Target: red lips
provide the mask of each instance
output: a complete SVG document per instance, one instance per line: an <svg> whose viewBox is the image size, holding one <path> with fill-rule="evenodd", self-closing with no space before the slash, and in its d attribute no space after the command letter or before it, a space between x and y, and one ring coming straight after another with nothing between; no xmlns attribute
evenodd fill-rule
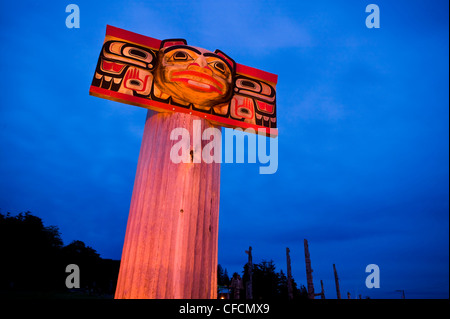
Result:
<svg viewBox="0 0 450 319"><path fill-rule="evenodd" d="M216 92L222 95L223 84L218 81L210 75L201 72L190 70L186 70L184 71L178 71L172 73L171 81L184 82L188 86L194 89L207 92ZM198 78L206 80L206 82L197 80Z"/></svg>

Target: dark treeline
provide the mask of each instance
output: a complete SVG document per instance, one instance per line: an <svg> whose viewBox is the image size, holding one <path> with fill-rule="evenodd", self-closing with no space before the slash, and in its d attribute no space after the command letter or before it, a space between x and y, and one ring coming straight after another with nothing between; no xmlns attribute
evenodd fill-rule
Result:
<svg viewBox="0 0 450 319"><path fill-rule="evenodd" d="M120 260L103 259L93 248L86 246L84 242L76 240L64 246L58 227L54 226L44 226L43 221L29 212L25 212L15 216L0 214L0 293L23 292L34 292L39 294L49 292L60 292L64 294L69 290L66 286L66 278L71 274L65 271L68 264L76 264L80 270L80 289L71 290L94 296L101 296L112 297L115 290L120 264ZM258 264L253 264L253 299L288 299L287 277L281 270L277 273L273 261L263 261ZM218 264L218 286L231 287L232 279L222 267ZM307 298L305 286L298 288L296 282L292 280L294 299ZM247 263L243 271L239 299L246 299L245 287L248 280ZM233 298L233 290L230 297ZM235 272L233 276L238 276Z"/></svg>
<svg viewBox="0 0 450 319"><path fill-rule="evenodd" d="M288 300L288 285L287 277L281 269L278 273L273 260L267 261L263 260L260 264L253 264L252 279L252 292L254 301L263 299L268 300ZM218 265L218 285L232 288L231 289L231 298L235 297L233 289L239 289L232 286L232 279L238 277L238 273L234 273L232 277L228 277L227 269L224 270L221 265ZM307 289L302 284L299 288L293 277L292 279L293 295L293 299L307 299ZM245 288L249 279L248 272L248 264L245 264L242 273L242 283L239 294L239 299L246 299L246 293Z"/></svg>
<svg viewBox="0 0 450 319"><path fill-rule="evenodd" d="M120 261L108 259L102 259L96 251L78 239L64 246L59 229L55 226L45 226L40 218L33 215L29 212L24 212L12 217L9 212L5 215L0 213L0 252L1 256L0 269L0 291L30 291L43 292L68 290L65 283L70 273L66 273L66 266L70 264L77 264L80 270L80 291L95 295L113 295L117 279Z"/></svg>

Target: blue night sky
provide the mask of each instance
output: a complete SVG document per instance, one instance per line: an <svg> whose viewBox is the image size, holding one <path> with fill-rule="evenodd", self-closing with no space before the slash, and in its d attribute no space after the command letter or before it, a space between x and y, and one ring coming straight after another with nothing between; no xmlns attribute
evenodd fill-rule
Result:
<svg viewBox="0 0 450 319"><path fill-rule="evenodd" d="M320 291L320 278L324 281L326 298L336 298L332 264L336 264L340 279L341 292L378 298L401 298L398 289L404 289L407 298L449 298L449 39L448 1L168 1L75 1L25 1L2 2L0 12L1 63L3 72L0 117L0 212L16 214L28 210L43 219L45 225L58 225L65 245L74 240L81 240L98 251L103 258L120 259L146 113L145 109L93 97L88 94L107 24L159 39L186 38L189 44L211 50L221 49L239 63L278 74L277 97L279 137L278 171L272 175L259 175L260 164L222 164L219 239L219 262L230 273L241 272L248 258L244 251L253 246L253 262L273 259L277 268L286 272L285 248L290 247L294 280L306 286L303 238L309 239L315 288ZM374 2L380 7L381 29L367 29L365 6ZM79 29L66 29L66 5L76 2L81 12ZM366 266L373 263L380 267L380 289L365 288Z"/></svg>

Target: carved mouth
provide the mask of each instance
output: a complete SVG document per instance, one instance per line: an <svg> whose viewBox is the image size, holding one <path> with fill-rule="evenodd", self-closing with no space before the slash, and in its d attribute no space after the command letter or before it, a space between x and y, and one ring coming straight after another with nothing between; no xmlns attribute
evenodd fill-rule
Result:
<svg viewBox="0 0 450 319"><path fill-rule="evenodd" d="M195 90L206 92L214 92L222 94L223 84L218 81L210 75L201 72L186 70L188 71L180 71L172 73L171 81L178 82L182 82L189 87Z"/></svg>
<svg viewBox="0 0 450 319"><path fill-rule="evenodd" d="M123 69L125 66L125 64L117 63L111 61L103 60L102 58L102 69L107 72L119 74Z"/></svg>

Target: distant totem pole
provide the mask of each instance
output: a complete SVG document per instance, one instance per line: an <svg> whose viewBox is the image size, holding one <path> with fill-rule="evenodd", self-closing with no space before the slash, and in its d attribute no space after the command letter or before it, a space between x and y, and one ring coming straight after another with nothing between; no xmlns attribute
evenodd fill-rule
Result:
<svg viewBox="0 0 450 319"><path fill-rule="evenodd" d="M233 298L234 299L240 299L240 292L243 288L242 280L239 274L235 273L232 278L230 286L232 288Z"/></svg>
<svg viewBox="0 0 450 319"><path fill-rule="evenodd" d="M333 264L334 275L335 279L336 291L337 295L337 299L341 299L340 287L339 286L339 280L335 264Z"/></svg>
<svg viewBox="0 0 450 319"><path fill-rule="evenodd" d="M247 267L248 274L248 278L249 278L246 284L246 299L253 299L252 287L252 272L253 268L252 259L252 248L250 245L249 250L246 250L245 253L248 254L248 264L247 262L248 268Z"/></svg>
<svg viewBox="0 0 450 319"><path fill-rule="evenodd" d="M304 244L305 260L306 270L307 282L307 286L308 298L310 299L314 299L315 294L314 292L314 288L312 274L313 271L311 265L310 255L309 251L308 242L305 238L304 240Z"/></svg>
<svg viewBox="0 0 450 319"><path fill-rule="evenodd" d="M315 296L321 296L321 299L325 299L323 284L322 279L321 282L321 291L320 293L316 293L315 294L312 274L313 270L311 266L311 262L308 244L308 240L304 239L305 260L306 267L308 296L309 299L315 299Z"/></svg>
<svg viewBox="0 0 450 319"><path fill-rule="evenodd" d="M290 253L290 250L287 246L286 250L287 266L287 283L288 295L288 299L291 300L293 299L293 291L292 282L291 265L291 261L289 253Z"/></svg>
<svg viewBox="0 0 450 319"><path fill-rule="evenodd" d="M321 280L320 279L321 287L321 293L315 295L320 295L321 297L321 299L325 299L324 289L323 285L323 281Z"/></svg>

